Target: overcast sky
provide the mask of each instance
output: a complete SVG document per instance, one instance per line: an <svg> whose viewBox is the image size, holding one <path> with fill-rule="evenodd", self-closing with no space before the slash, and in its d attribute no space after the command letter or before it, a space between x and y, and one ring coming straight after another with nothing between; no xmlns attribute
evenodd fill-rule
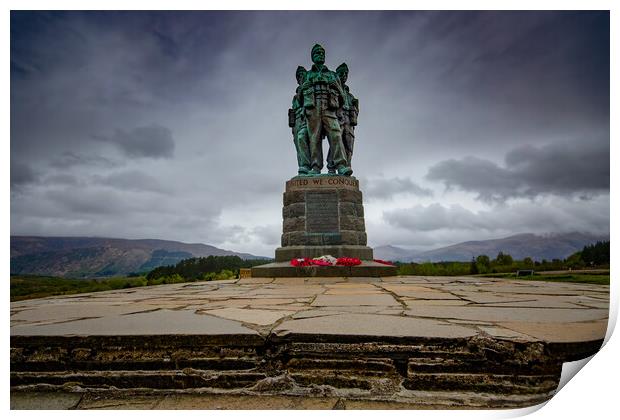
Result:
<svg viewBox="0 0 620 420"><path fill-rule="evenodd" d="M326 47L326 63L331 70L346 61L350 69L348 85L361 104L352 166L364 195L369 246L388 244L417 249L428 249L467 240L495 238L523 232L576 232L609 233L609 14L605 12L89 12L11 12L11 233L15 235L55 235L154 238L203 243L271 257L280 241L283 182L296 174L296 158L286 114L296 87L295 70L298 64L310 68L310 49L317 41Z"/></svg>

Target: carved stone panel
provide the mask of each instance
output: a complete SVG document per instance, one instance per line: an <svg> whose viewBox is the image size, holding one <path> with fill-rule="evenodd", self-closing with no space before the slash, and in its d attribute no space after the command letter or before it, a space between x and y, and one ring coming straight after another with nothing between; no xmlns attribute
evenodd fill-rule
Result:
<svg viewBox="0 0 620 420"><path fill-rule="evenodd" d="M339 233L340 229L338 199L338 193L335 191L306 192L305 202L306 206L306 233Z"/></svg>

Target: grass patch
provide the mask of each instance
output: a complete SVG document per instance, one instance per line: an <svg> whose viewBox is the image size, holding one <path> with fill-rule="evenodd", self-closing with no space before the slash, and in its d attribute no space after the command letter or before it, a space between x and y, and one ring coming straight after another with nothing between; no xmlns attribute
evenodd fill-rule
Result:
<svg viewBox="0 0 620 420"><path fill-rule="evenodd" d="M477 276L478 277L486 277L503 278L515 280L551 281L552 282L565 282L590 284L609 285L610 283L610 276L609 272L599 273L577 273L547 274L543 272L541 273L536 273L531 276L521 276L517 277L515 273L502 273L488 274Z"/></svg>
<svg viewBox="0 0 620 420"><path fill-rule="evenodd" d="M143 276L117 277L102 279L74 279L49 276L27 275L12 275L10 281L10 297L11 301L40 298L57 295L65 295L131 288L165 284L184 283L197 281L193 279L185 279L177 274L165 276L150 280ZM208 273L200 280L220 280L234 278L234 272L227 270L223 270L218 273Z"/></svg>
<svg viewBox="0 0 620 420"><path fill-rule="evenodd" d="M58 277L30 275L13 275L10 280L10 297L11 301L39 298L50 296L84 293L136 287L147 286L147 281L145 277L119 277L100 280L67 279Z"/></svg>

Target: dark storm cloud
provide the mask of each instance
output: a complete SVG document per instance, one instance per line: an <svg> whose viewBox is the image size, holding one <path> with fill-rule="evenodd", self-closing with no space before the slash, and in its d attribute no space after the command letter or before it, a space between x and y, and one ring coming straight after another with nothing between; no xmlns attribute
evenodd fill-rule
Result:
<svg viewBox="0 0 620 420"><path fill-rule="evenodd" d="M429 200L429 182L421 182L433 163L452 160L462 167L434 166L435 180L482 195L509 197L511 188L534 194L570 194L570 178L542 180L552 152L544 144L566 144L569 150L586 138L600 157L609 147L609 12L302 12L292 11L236 12L11 12L11 161L31 169L16 168L11 187L26 186L11 202L11 231L16 234L95 234L172 239L214 243L231 239L227 246L269 255L272 247L261 245L277 236L283 184L297 169L286 113L296 86L294 74L297 65L311 67L309 50L316 41L327 47L327 65L332 69L345 60L350 68L349 85L361 104L353 167L355 176L369 179L365 196L385 199L386 212L413 205L411 200ZM593 176L576 182L586 197L597 193L601 178L567 157L579 173ZM367 219L377 237L387 230L380 219ZM480 180L482 188L458 178L457 169ZM574 204L559 200L551 211L558 213ZM512 163L509 152L521 149L520 163ZM560 168L551 163L550 177L562 176ZM477 156L478 169L464 156ZM522 147L531 143L535 156ZM164 190L171 200L161 200ZM594 214L579 206L589 218Z"/></svg>
<svg viewBox="0 0 620 420"><path fill-rule="evenodd" d="M157 178L143 173L139 171L124 171L119 173L115 173L104 177L99 176L95 177L95 183L112 187L117 188L122 190L142 192L171 193L169 189L163 187Z"/></svg>
<svg viewBox="0 0 620 420"><path fill-rule="evenodd" d="M377 178L365 180L364 185L364 190L367 197L371 199L392 199L395 195L402 194L410 194L422 197L430 197L434 195L431 189L421 187L408 178L397 178Z"/></svg>
<svg viewBox="0 0 620 420"><path fill-rule="evenodd" d="M42 182L43 184L48 185L65 185L76 186L80 184L80 180L75 176L68 174L64 174L60 173L60 174L51 175L46 177Z"/></svg>
<svg viewBox="0 0 620 420"><path fill-rule="evenodd" d="M107 216L122 217L123 214L136 208L135 203L125 201L123 196L114 190L95 189L91 187L78 189L70 187L68 188L56 188L50 189L45 192L45 197L50 201L54 203L68 215L81 215L82 218L93 216Z"/></svg>
<svg viewBox="0 0 620 420"><path fill-rule="evenodd" d="M407 209L401 209L384 212L383 217L388 223L401 228L414 231L433 231L444 228L449 229L475 229L485 226L485 222L482 218L476 217L475 213L458 205L450 207L445 207L437 203L426 206L417 206Z"/></svg>
<svg viewBox="0 0 620 420"><path fill-rule="evenodd" d="M445 206L435 202L427 206L420 205L409 208L390 210L383 213L383 218L392 226L402 230L404 234L433 234L438 232L467 233L462 238L467 241L467 235L474 239L480 233L501 235L513 232L568 232L577 231L599 233L608 233L610 215L608 209L608 197L600 197L587 204L581 201L557 197L546 201L533 202L529 201L494 207L488 210L473 211L458 205Z"/></svg>
<svg viewBox="0 0 620 420"><path fill-rule="evenodd" d="M65 152L50 161L50 166L59 169L64 169L79 165L90 166L113 167L121 165L120 163L104 157L96 155L87 155L70 152Z"/></svg>
<svg viewBox="0 0 620 420"><path fill-rule="evenodd" d="M464 191L477 193L479 199L487 201L503 201L509 198L522 197L534 197L541 194L576 195L581 194L604 194L609 192L610 179L609 148L604 142L592 142L584 141L575 143L556 143L538 147L530 145L521 146L512 150L506 154L504 168L490 161L468 156L458 160L453 159L440 162L430 168L425 178L435 181L441 181L449 188L455 187Z"/></svg>
<svg viewBox="0 0 620 420"><path fill-rule="evenodd" d="M12 189L23 185L32 183L36 182L39 178L39 174L29 166L25 164L17 162L11 162L10 173L10 182Z"/></svg>
<svg viewBox="0 0 620 420"><path fill-rule="evenodd" d="M127 157L134 158L146 157L151 158L169 158L173 157L175 145L171 130L166 127L155 125L137 127L127 131L120 129L116 129L112 137L96 136L97 139L115 144L125 153Z"/></svg>
<svg viewBox="0 0 620 420"><path fill-rule="evenodd" d="M257 226L251 230L251 234L257 236L260 241L266 244L279 246L281 238L281 231L282 227L278 224L272 224L270 225L261 225Z"/></svg>

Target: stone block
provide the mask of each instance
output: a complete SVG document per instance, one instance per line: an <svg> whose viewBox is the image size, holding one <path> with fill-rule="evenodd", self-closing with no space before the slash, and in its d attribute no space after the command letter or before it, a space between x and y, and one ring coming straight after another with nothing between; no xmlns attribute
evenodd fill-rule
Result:
<svg viewBox="0 0 620 420"><path fill-rule="evenodd" d="M338 194L340 202L349 202L358 204L362 204L362 194L360 191L344 190L338 190Z"/></svg>
<svg viewBox="0 0 620 420"><path fill-rule="evenodd" d="M340 243L347 245L359 245L359 232L351 230L342 230L341 233L342 238L342 242Z"/></svg>
<svg viewBox="0 0 620 420"><path fill-rule="evenodd" d="M293 232L288 232L283 234L282 237L282 246L300 245L304 245L305 243L304 232L302 231L297 231Z"/></svg>
<svg viewBox="0 0 620 420"><path fill-rule="evenodd" d="M323 234L322 236L322 240L323 238L322 244L327 245L338 245L342 244L343 240L342 239L342 235L341 233L339 234Z"/></svg>
<svg viewBox="0 0 620 420"><path fill-rule="evenodd" d="M339 205L339 213L340 217L347 216L358 216L357 205L353 203L347 202L341 202Z"/></svg>
<svg viewBox="0 0 620 420"><path fill-rule="evenodd" d="M335 245L340 245L342 242L342 238L340 233L323 233L319 234L304 234L304 245L312 246Z"/></svg>
<svg viewBox="0 0 620 420"><path fill-rule="evenodd" d="M381 277L398 276L398 268L394 266L382 265L362 265L351 267L351 277Z"/></svg>
<svg viewBox="0 0 620 420"><path fill-rule="evenodd" d="M321 234L304 234L302 244L304 245L308 245L319 246L323 245L323 235Z"/></svg>
<svg viewBox="0 0 620 420"><path fill-rule="evenodd" d="M364 217L364 209L362 204L360 202L359 204L355 204L356 212L358 217Z"/></svg>
<svg viewBox="0 0 620 420"><path fill-rule="evenodd" d="M364 219L354 216L344 216L340 215L340 228L343 230L351 230L364 232L365 228L364 223Z"/></svg>
<svg viewBox="0 0 620 420"><path fill-rule="evenodd" d="M291 191L289 192L285 192L283 196L283 202L284 206L287 206L291 204L298 203L304 203L305 201L305 191Z"/></svg>
<svg viewBox="0 0 620 420"><path fill-rule="evenodd" d="M372 248L365 246L335 245L337 246L323 245L321 246L287 246L276 249L275 253L276 261L281 262L289 261L294 258L300 258L304 257L313 258L325 255L331 255L337 258L340 257L347 257L358 258L362 260L373 260L373 252Z"/></svg>
<svg viewBox="0 0 620 420"><path fill-rule="evenodd" d="M305 203L294 203L289 205L285 205L283 208L283 217L284 219L292 217L298 217L305 216Z"/></svg>
<svg viewBox="0 0 620 420"><path fill-rule="evenodd" d="M284 233L300 231L302 232L305 231L306 223L306 217L293 217L291 218L285 218L283 222L283 231Z"/></svg>

